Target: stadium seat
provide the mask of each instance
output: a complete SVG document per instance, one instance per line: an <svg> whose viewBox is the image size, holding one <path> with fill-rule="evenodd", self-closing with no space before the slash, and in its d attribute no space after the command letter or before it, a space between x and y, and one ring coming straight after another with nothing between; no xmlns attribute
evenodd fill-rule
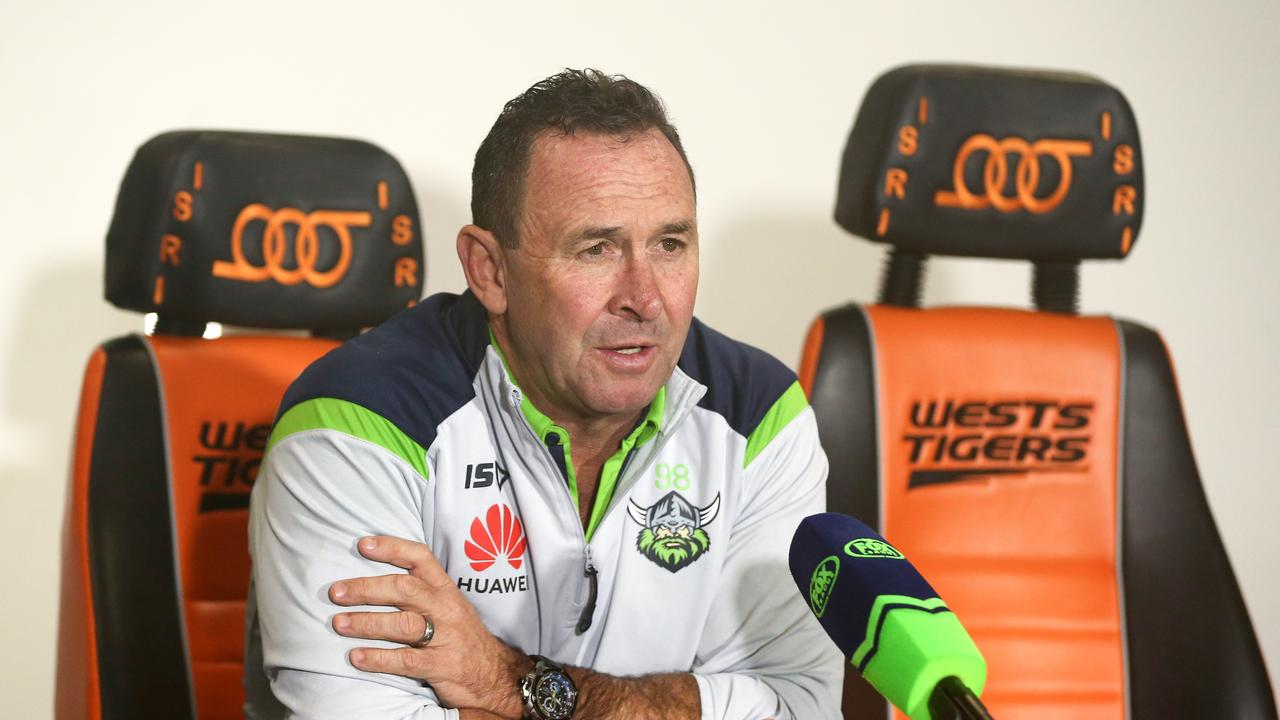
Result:
<svg viewBox="0 0 1280 720"><path fill-rule="evenodd" d="M185 131L159 135L140 147L124 178L107 238L106 299L124 309L154 314L154 331L107 340L91 355L83 382L64 532L56 707L59 720L87 718L242 718L242 662L249 563L246 526L249 495L281 395L294 377L308 364L346 338L415 302L422 295L422 248L416 204L407 178L396 160L375 146L352 140L227 132ZM204 339L209 322L283 332L242 332Z"/></svg>
<svg viewBox="0 0 1280 720"><path fill-rule="evenodd" d="M1078 267L1082 260L1124 258L1137 241L1145 201L1141 150L1133 112L1119 90L1086 75L949 66L906 66L881 75L867 92L844 152L835 219L846 230L890 248L878 303L829 309L811 324L799 373L817 414L823 444L831 462L828 509L856 516L877 527L914 562L965 623L989 663L984 702L1000 720L1120 718L1276 718L1275 701L1251 623L1202 489L1166 347L1157 332L1127 319L1078 315ZM919 307L925 267L930 255L999 258L1033 263L1033 310L985 307ZM844 711L847 718L884 718L887 706L853 671L846 676Z"/></svg>

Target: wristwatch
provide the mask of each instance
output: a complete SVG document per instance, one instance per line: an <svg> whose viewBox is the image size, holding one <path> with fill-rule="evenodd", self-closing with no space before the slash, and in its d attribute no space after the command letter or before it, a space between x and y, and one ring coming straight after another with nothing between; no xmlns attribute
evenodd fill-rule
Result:
<svg viewBox="0 0 1280 720"><path fill-rule="evenodd" d="M520 689L525 709L525 717L531 720L569 720L573 715L578 695L578 690L562 666L542 656L531 655L535 667L521 680Z"/></svg>

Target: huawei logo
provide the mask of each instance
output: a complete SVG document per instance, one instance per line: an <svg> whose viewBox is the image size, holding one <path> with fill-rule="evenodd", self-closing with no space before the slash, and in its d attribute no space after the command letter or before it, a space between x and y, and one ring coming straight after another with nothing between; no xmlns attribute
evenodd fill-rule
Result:
<svg viewBox="0 0 1280 720"><path fill-rule="evenodd" d="M470 559L471 568L476 571L484 571L496 563L499 557L504 557L513 569L517 569L521 567L526 549L526 543L521 522L506 505L494 504L485 513L483 518L476 517L471 524L470 537L464 544L465 555Z"/></svg>

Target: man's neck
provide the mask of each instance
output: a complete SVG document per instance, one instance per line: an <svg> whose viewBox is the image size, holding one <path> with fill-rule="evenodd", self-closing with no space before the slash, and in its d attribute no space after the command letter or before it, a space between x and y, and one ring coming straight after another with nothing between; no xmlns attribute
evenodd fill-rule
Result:
<svg viewBox="0 0 1280 720"><path fill-rule="evenodd" d="M589 528L599 490L604 463L615 453L630 430L642 417L638 414L629 420L625 420L620 423L578 423L562 421L552 416L553 421L568 431L572 440L572 457L567 457L566 461L572 463L575 473L579 515L585 533Z"/></svg>
<svg viewBox="0 0 1280 720"><path fill-rule="evenodd" d="M580 485L588 481L593 487L599 478L600 469L607 458L617 451L623 440L641 420L647 410L643 408L627 415L590 415L565 408L544 395L535 384L522 381L524 376L519 355L513 352L510 339L501 323L494 323L491 317L493 336L513 378L534 408L568 432L571 440L573 465Z"/></svg>
<svg viewBox="0 0 1280 720"><path fill-rule="evenodd" d="M645 411L642 409L635 414L620 420L612 417L598 422L585 422L563 421L553 415L547 416L569 432L572 442L574 461L580 483L585 473L593 483L598 480L600 468L605 460L618 450L623 440L640 421Z"/></svg>
<svg viewBox="0 0 1280 720"><path fill-rule="evenodd" d="M569 433L570 452L564 459L570 465L577 497L578 511L584 532L589 532L590 522L596 504L604 463L618 450L624 439L641 420L645 412L644 408L624 415L588 415L565 408L542 393L536 384L523 382L519 358L511 352L503 334L495 329L494 338L508 364L507 369L525 394L525 400L533 405L535 410Z"/></svg>
<svg viewBox="0 0 1280 720"><path fill-rule="evenodd" d="M645 412L644 408L624 416L615 415L594 417L586 417L566 411L544 397L534 388L527 389L522 385L527 398L537 410L569 433L572 450L572 460L581 492L585 483L595 484L599 478L600 470L605 460L618 450L624 439L642 419ZM512 372L519 384L519 377L513 367Z"/></svg>

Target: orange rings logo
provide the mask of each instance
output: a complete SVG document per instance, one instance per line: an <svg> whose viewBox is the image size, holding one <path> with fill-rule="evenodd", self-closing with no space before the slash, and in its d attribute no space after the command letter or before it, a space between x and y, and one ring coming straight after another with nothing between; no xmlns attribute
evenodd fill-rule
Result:
<svg viewBox="0 0 1280 720"><path fill-rule="evenodd" d="M270 278L283 285L295 285L304 281L316 288L328 288L340 281L349 268L352 249L351 227L368 227L372 221L371 213L362 211L317 210L309 213L290 207L273 210L260 202L245 206L236 219L231 236L232 261L214 261L211 275L222 278L251 282L262 282ZM322 270L317 267L320 250L319 227L326 227L333 231L340 244L339 258L330 268ZM247 226L258 221L264 223L262 238L262 265L256 265L246 258L243 245L243 235ZM285 267L287 235L286 228L291 225L297 229L294 239L294 268Z"/></svg>
<svg viewBox="0 0 1280 720"><path fill-rule="evenodd" d="M1043 139L1030 143L1014 135L997 141L992 135L978 133L965 140L955 158L953 168L954 190L938 190L935 195L935 205L942 207L955 207L970 210L992 207L1007 214L1022 209L1034 214L1042 214L1054 209L1065 199L1071 187L1073 172L1071 157L1076 156L1090 156L1093 151L1091 142L1081 140ZM966 165L971 154L986 150L987 156L983 170L983 189L976 194L967 186L964 178ZM1047 156L1058 162L1060 174L1057 186L1049 195L1042 197L1035 195L1041 178L1040 159ZM1015 195L1009 197L1003 193L1009 176L1009 154L1018 155L1014 176Z"/></svg>

